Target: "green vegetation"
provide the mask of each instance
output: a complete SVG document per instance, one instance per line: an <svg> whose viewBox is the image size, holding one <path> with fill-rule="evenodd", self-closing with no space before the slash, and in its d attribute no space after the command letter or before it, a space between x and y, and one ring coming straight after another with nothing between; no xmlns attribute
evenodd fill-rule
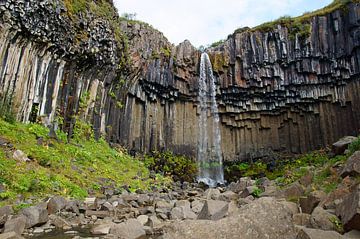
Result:
<svg viewBox="0 0 360 239"><path fill-rule="evenodd" d="M241 162L225 162L224 171L226 181L237 181L241 177L249 177L256 179L265 176L271 180L275 180L279 186L286 186L300 179L306 175L311 174L313 179L312 180L314 188L322 190L327 193L334 191L341 182L341 179L336 172L333 167L339 163L345 162L348 157L352 155L355 151L360 150L360 138L349 146L349 153L346 155L341 155L334 157L329 157L326 151L322 150L317 151L300 156L296 158L282 159L278 161L276 166L271 168L266 163L258 162L252 164Z"/></svg>
<svg viewBox="0 0 360 239"><path fill-rule="evenodd" d="M64 3L70 17L72 17L76 14L79 14L81 12L85 12L87 8L87 1L85 0L64 0Z"/></svg>
<svg viewBox="0 0 360 239"><path fill-rule="evenodd" d="M351 155L355 152L360 150L360 138L359 136L358 140L354 141L353 143L349 145L348 149L349 151L348 155Z"/></svg>
<svg viewBox="0 0 360 239"><path fill-rule="evenodd" d="M177 156L170 152L153 152L152 155L146 155L144 158L144 162L147 167L151 170L155 171L157 173L161 173L167 176L172 176L174 181L186 181L191 182L194 180L197 173L197 166L195 162L191 159L187 157L183 156Z"/></svg>
<svg viewBox="0 0 360 239"><path fill-rule="evenodd" d="M222 39L222 40L217 41L211 44L210 47L216 47L224 43L226 41Z"/></svg>
<svg viewBox="0 0 360 239"><path fill-rule="evenodd" d="M32 196L41 197L56 194L79 198L87 197L89 189L100 194L101 187L111 185L118 190L125 185L133 191L140 189L148 189L152 186L164 186L171 180L158 175L154 178L149 178L149 172L142 162L136 160L125 153L111 148L103 139L95 141L93 137L92 128L81 121L77 121L74 131L74 137L70 143L66 142L67 134L57 130L58 140L53 139L48 136L49 132L47 128L37 124L8 123L0 118L0 137L14 145L14 148L0 146L0 182L5 188L5 192L0 193L0 204L2 200L13 201L19 193L26 198ZM31 162L19 162L12 158L14 149L19 149L27 155Z"/></svg>
<svg viewBox="0 0 360 239"><path fill-rule="evenodd" d="M263 32L268 31L272 31L279 25L289 28L289 35L290 39L295 39L297 33L300 39L304 39L310 36L311 32L311 27L310 22L313 17L318 16L323 16L330 13L340 9L345 11L347 8L347 4L351 3L351 2L359 4L360 0L334 0L331 4L321 9L311 12L304 13L303 15L296 17L284 16L270 22L267 22L253 28L248 28L246 27L237 29L234 33L240 33L248 31L254 32L255 31L261 31Z"/></svg>

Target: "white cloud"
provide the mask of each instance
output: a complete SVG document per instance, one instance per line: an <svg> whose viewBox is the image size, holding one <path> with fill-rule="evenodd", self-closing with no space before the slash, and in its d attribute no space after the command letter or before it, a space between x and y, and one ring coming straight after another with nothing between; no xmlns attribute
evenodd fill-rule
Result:
<svg viewBox="0 0 360 239"><path fill-rule="evenodd" d="M236 29L245 26L254 26L262 23L266 21L272 20L284 15L290 15L295 16L307 11L315 10L329 4L333 0L239 0L175 0L171 1L167 0L113 0L121 15L123 12L132 13L137 13L137 19L141 20L150 24L164 33L165 36L173 43L177 44L186 39L190 40L195 46L206 45L216 41L220 39L224 39Z"/></svg>

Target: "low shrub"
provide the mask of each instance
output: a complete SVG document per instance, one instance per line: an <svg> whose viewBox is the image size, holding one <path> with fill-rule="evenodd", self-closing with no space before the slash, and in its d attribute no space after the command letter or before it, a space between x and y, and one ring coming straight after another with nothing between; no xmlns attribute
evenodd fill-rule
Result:
<svg viewBox="0 0 360 239"><path fill-rule="evenodd" d="M190 158L183 156L174 155L173 153L168 151L166 152L158 152L154 151L151 155L146 155L144 158L145 167L146 166L151 170L155 171L156 173L160 173L166 176L170 176L176 181L183 181L192 182L195 178L198 171L197 168L197 164Z"/></svg>

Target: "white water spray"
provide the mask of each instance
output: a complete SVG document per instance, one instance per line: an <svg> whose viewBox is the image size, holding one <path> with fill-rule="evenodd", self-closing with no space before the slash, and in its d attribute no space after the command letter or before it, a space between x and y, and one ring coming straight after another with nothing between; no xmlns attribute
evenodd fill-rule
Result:
<svg viewBox="0 0 360 239"><path fill-rule="evenodd" d="M216 90L215 79L213 75L212 66L209 57L207 53L202 53L201 57L199 87L199 104L200 108L199 125L199 129L198 148L197 157L199 169L198 181L206 184L212 187L224 183L223 165L222 161L221 142L221 138L219 126L219 120L218 109L216 101Z"/></svg>

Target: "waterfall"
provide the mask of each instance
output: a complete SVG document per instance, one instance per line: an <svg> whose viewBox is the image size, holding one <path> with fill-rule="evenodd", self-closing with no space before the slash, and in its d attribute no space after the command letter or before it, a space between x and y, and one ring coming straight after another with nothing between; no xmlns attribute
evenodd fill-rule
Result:
<svg viewBox="0 0 360 239"><path fill-rule="evenodd" d="M199 116L198 127L199 125L198 142L197 157L199 169L198 181L203 182L210 186L215 186L219 183L223 185L224 181L221 146L221 137L220 133L218 109L216 101L216 92L215 79L213 75L212 66L209 57L207 53L202 53L201 57L199 87Z"/></svg>

